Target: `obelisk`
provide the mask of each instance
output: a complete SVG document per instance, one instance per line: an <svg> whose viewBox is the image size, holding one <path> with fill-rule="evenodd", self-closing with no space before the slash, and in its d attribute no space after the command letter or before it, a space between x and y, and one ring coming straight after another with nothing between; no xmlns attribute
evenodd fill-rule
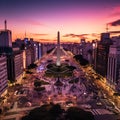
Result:
<svg viewBox="0 0 120 120"><path fill-rule="evenodd" d="M56 65L59 66L61 65L60 60L60 32L58 30L57 37L57 58Z"/></svg>

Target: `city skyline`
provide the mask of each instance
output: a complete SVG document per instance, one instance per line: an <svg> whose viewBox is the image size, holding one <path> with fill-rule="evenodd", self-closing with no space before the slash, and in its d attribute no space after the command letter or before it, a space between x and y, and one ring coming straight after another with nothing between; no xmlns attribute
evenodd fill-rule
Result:
<svg viewBox="0 0 120 120"><path fill-rule="evenodd" d="M25 37L25 33L28 38L33 38L38 41L41 42L52 42L56 41L56 32L59 30L61 33L61 42L80 42L80 39L83 38L88 39L86 40L99 39L100 32L101 33L106 31L106 27L107 23L110 33L118 33L115 35L120 35L120 22L119 18L120 12L120 1L118 0L109 0L99 1L91 0L93 1L86 0L82 1L76 0L63 1L65 0L58 1L52 0L51 1L47 0L44 1L34 0L25 1L21 0L15 0L9 1L5 0L1 0L0 9L0 29L4 29L4 20L7 20L8 25L7 28L11 30L12 30L12 35L13 41L17 38L21 38L21 39Z"/></svg>
<svg viewBox="0 0 120 120"><path fill-rule="evenodd" d="M95 40L91 42L87 42L85 38L80 40L80 35L72 33L68 34L64 34L62 30L56 32L55 36L55 43L51 41L53 43L41 43L41 41L37 42L35 38L29 38L28 34L27 32L23 33L25 38L23 39L17 39L13 43L11 39L13 30L7 26L7 20L4 20L4 29L0 31L0 120L8 120L12 119L17 120L39 120L43 118L43 120L55 120L59 119L64 120L68 119L71 120L78 120L82 119L87 120L118 120L120 117L120 36L111 37L109 33L119 33L119 30L114 31L114 30L111 31L107 28L111 26L119 27L120 21L118 18L117 20L110 22L106 23L106 32L100 34L100 41ZM71 43L67 43L63 44L61 41L61 38L69 38L70 36L76 39L79 37L79 43L75 44ZM50 35L54 33L52 30L49 36L45 33L40 33L39 38L41 35L54 39ZM89 35L84 33L82 38ZM33 28L31 30L35 32ZM62 36L60 33L62 32Z"/></svg>

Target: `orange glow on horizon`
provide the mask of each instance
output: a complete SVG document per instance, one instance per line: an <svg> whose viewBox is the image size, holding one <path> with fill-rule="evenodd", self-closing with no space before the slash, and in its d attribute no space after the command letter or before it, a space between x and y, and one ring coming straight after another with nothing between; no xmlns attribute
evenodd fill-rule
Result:
<svg viewBox="0 0 120 120"><path fill-rule="evenodd" d="M21 13L23 17L19 18L19 20L16 16L14 19L10 16L10 18L8 21L8 29L12 31L12 35L13 41L18 38L23 39L25 38L25 31L26 33L26 37L31 38L32 38L37 41L42 42L56 42L57 38L57 31L60 31L61 34L60 39L61 37L61 42L74 42L79 43L81 38L85 38L87 42L88 41L91 41L97 39L99 40L100 38L100 34L104 32L106 32L106 24L114 21L119 19L119 16L118 16L120 8L120 5L118 5L111 8L102 9L92 8L81 8L65 9L61 9L57 11L50 11L41 12L42 17L37 10L35 14L35 12L30 14L30 11L26 14ZM118 31L119 33L120 27L120 26L109 26L109 31ZM115 35L120 35L118 34L117 34Z"/></svg>

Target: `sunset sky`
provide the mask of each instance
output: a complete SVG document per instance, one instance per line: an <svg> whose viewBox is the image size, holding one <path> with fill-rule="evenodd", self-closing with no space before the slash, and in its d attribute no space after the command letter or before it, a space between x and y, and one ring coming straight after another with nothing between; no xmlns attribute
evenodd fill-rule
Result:
<svg viewBox="0 0 120 120"><path fill-rule="evenodd" d="M17 38L21 38L21 39L25 37L25 31L28 38L33 38L41 42L51 42L56 41L56 35L58 30L60 31L61 35L61 41L68 42L79 42L81 38L85 38L88 40L97 39L100 33L105 32L106 30L106 24L109 23L108 28L109 26L109 31L111 31L111 33L120 33L120 0L0 0L0 29L4 29L4 21L6 18L8 25L8 29L12 30L12 35L13 41Z"/></svg>

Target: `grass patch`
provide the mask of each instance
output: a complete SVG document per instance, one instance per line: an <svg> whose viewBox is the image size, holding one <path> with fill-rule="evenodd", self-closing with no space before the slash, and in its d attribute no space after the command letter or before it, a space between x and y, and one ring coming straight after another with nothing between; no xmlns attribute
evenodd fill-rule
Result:
<svg viewBox="0 0 120 120"><path fill-rule="evenodd" d="M60 77L64 77L62 78L67 77L71 77L73 74L73 70L77 68L73 66L69 66L68 64L61 64L61 66L56 66L56 64L48 64L47 67L47 71L45 71L45 76L48 77L54 77L55 78Z"/></svg>

